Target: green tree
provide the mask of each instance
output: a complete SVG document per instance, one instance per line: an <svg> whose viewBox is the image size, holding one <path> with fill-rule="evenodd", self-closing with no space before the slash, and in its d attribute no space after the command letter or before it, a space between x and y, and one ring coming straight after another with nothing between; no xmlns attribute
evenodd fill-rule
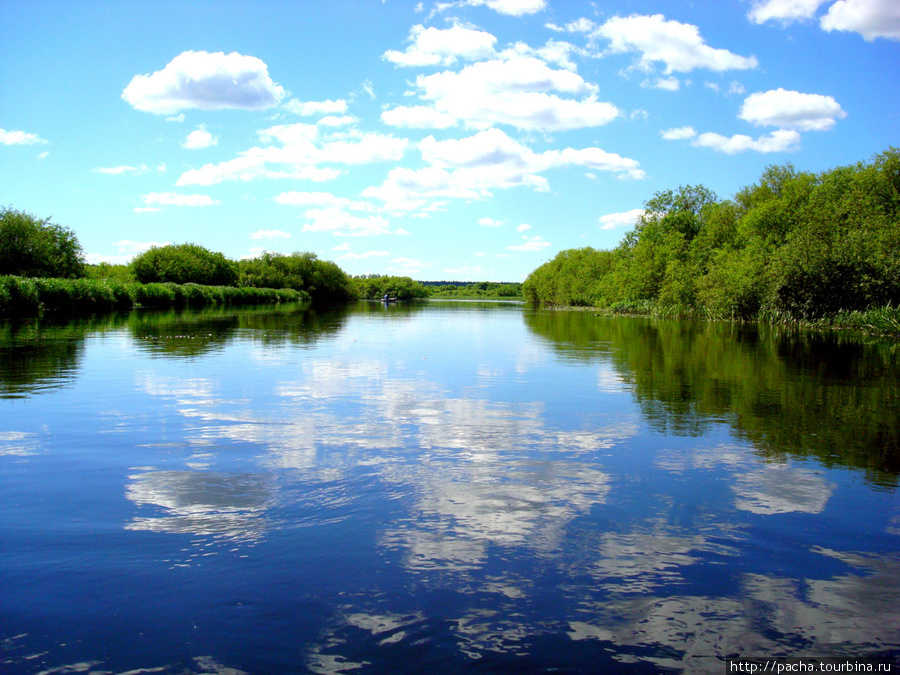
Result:
<svg viewBox="0 0 900 675"><path fill-rule="evenodd" d="M237 264L229 260L221 253L210 251L198 244L186 244L154 247L135 257L130 265L131 272L140 284L169 282L179 284L194 283L204 285L237 286L238 276Z"/></svg>
<svg viewBox="0 0 900 675"><path fill-rule="evenodd" d="M264 252L261 256L240 262L240 285L264 288L289 288L308 292L314 303L331 303L344 302L353 298L354 294L350 278L339 266L332 262L319 260L313 252L295 252L290 255L276 253Z"/></svg>
<svg viewBox="0 0 900 675"><path fill-rule="evenodd" d="M12 275L28 277L82 278L85 274L82 249L74 233L67 228L50 222L50 218L41 220L28 213L5 207L0 210L0 275Z"/></svg>

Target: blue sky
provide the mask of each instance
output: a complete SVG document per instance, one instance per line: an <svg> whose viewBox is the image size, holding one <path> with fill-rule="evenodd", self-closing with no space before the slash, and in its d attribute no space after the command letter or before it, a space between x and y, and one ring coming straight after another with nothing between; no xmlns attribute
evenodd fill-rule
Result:
<svg viewBox="0 0 900 675"><path fill-rule="evenodd" d="M724 199L757 180L768 165L789 163L814 172L861 161L900 143L900 7L896 0L778 0L566 2L558 0L349 1L16 1L0 1L0 203L67 226L76 232L89 262L124 262L153 244L193 242L237 259L265 251L311 251L352 274L391 273L423 279L520 281L563 248L614 248L654 192L702 183Z"/></svg>

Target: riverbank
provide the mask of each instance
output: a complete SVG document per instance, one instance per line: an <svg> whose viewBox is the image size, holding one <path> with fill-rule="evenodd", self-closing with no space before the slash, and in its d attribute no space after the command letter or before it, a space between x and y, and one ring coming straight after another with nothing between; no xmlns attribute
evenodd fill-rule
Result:
<svg viewBox="0 0 900 675"><path fill-rule="evenodd" d="M64 313L85 313L128 310L134 307L174 308L225 305L247 305L309 301L309 293L290 289L218 286L205 286L196 284L153 283L147 284L127 283L106 279L79 279L29 278L13 276L0 276L0 316L31 316L45 312Z"/></svg>

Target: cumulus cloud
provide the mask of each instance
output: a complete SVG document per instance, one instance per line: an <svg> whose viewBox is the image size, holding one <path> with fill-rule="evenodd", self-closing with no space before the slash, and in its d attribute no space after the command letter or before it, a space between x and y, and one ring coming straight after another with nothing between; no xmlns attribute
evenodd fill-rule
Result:
<svg viewBox="0 0 900 675"><path fill-rule="evenodd" d="M496 220L489 218L485 217L478 220L478 225L485 227L499 227L503 226L508 222L505 220Z"/></svg>
<svg viewBox="0 0 900 675"><path fill-rule="evenodd" d="M457 125L458 121L454 116L426 106L399 106L381 113L381 119L384 123L392 126L404 128L421 128L442 129Z"/></svg>
<svg viewBox="0 0 900 675"><path fill-rule="evenodd" d="M795 150L799 147L800 135L796 130L780 129L770 134L753 139L749 136L739 134L729 137L714 133L702 133L692 143L699 147L707 147L728 154L734 154L750 150L762 153L782 152Z"/></svg>
<svg viewBox="0 0 900 675"><path fill-rule="evenodd" d="M111 244L117 248L117 254L109 255L90 253L86 255L86 261L90 264L97 264L104 262L111 264L126 264L130 262L135 255L154 247L168 246L171 242L142 242L131 240L122 240Z"/></svg>
<svg viewBox="0 0 900 675"><path fill-rule="evenodd" d="M292 236L290 233L275 229L270 230L259 230L251 234L250 238L254 240L284 238L289 238Z"/></svg>
<svg viewBox="0 0 900 675"><path fill-rule="evenodd" d="M620 115L620 111L611 103L598 101L596 97L597 87L587 82L577 74L565 69L559 70L551 68L543 61L534 57L527 56L478 62L457 71L446 71L426 76L419 76L416 81L420 98L431 102L436 110L464 122L471 127L484 128L497 124L505 124L527 130L557 131L605 125ZM579 96L583 98L563 98L560 94Z"/></svg>
<svg viewBox="0 0 900 675"><path fill-rule="evenodd" d="M529 224L524 223L519 225L516 229L519 232L523 232L529 230L532 226Z"/></svg>
<svg viewBox="0 0 900 675"><path fill-rule="evenodd" d="M522 16L528 14L533 14L543 10L546 6L548 0L466 0L465 3L472 6L485 6L499 13L514 16Z"/></svg>
<svg viewBox="0 0 900 675"><path fill-rule="evenodd" d="M863 36L865 40L870 41L880 37L889 39L900 40L900 4L895 0L840 0L832 5L820 21L821 28L829 32L834 30L856 32Z"/></svg>
<svg viewBox="0 0 900 675"><path fill-rule="evenodd" d="M189 149L200 149L217 145L218 139L208 132L204 124L200 124L197 129L189 133L181 147Z"/></svg>
<svg viewBox="0 0 900 675"><path fill-rule="evenodd" d="M683 140L696 136L696 131L690 126L679 127L667 129L660 132L663 139L668 140Z"/></svg>
<svg viewBox="0 0 900 675"><path fill-rule="evenodd" d="M600 217L599 222L600 229L607 230L623 227L630 227L634 226L638 219L645 212L641 209L634 209L624 212L608 214Z"/></svg>
<svg viewBox="0 0 900 675"><path fill-rule="evenodd" d="M428 28L418 24L411 29L409 39L411 43L404 52L389 50L383 54L383 59L400 66L421 66L450 65L461 59L472 61L482 60L493 56L496 37L484 31L457 24L448 29Z"/></svg>
<svg viewBox="0 0 900 675"><path fill-rule="evenodd" d="M739 118L757 125L782 127L804 131L821 131L831 129L838 119L846 118L846 114L832 96L815 95L780 89L755 93L746 98L739 113Z"/></svg>
<svg viewBox="0 0 900 675"><path fill-rule="evenodd" d="M346 113L348 108L346 101L341 99L337 100L313 101L302 102L295 99L291 99L283 104L283 109L300 116L310 116Z"/></svg>
<svg viewBox="0 0 900 675"><path fill-rule="evenodd" d="M0 128L0 145L24 145L45 144L49 142L35 134L16 130L8 131L4 129Z"/></svg>
<svg viewBox="0 0 900 675"><path fill-rule="evenodd" d="M640 179L645 175L637 161L595 148L552 150L538 154L495 127L461 139L437 140L431 135L418 144L422 157L430 166L416 170L399 167L392 169L382 186L365 189L362 196L382 200L388 210L407 211L441 207L440 199L480 199L490 196L493 190L527 186L540 191L548 190L547 180L540 173L546 170L574 165L611 172L621 177Z"/></svg>
<svg viewBox="0 0 900 675"><path fill-rule="evenodd" d="M672 20L666 20L663 15L632 15L628 17L612 17L590 35L607 39L610 43L609 53L640 53L637 67L650 71L655 63L665 64L665 74L670 75L674 72L686 73L696 69L719 71L738 69L753 69L759 65L755 56L741 56L724 49L707 46L696 26Z"/></svg>
<svg viewBox="0 0 900 675"><path fill-rule="evenodd" d="M754 23L761 24L771 20L780 21L784 23L807 19L814 17L818 7L828 0L763 0L755 3L748 14L748 18Z"/></svg>
<svg viewBox="0 0 900 675"><path fill-rule="evenodd" d="M143 196L142 200L145 205L152 206L209 206L221 203L206 195L194 194L189 195L170 192L165 193L151 193Z"/></svg>
<svg viewBox="0 0 900 675"><path fill-rule="evenodd" d="M408 144L408 140L374 132L362 133L352 130L321 135L316 125L298 124L272 126L258 132L260 140L270 145L254 147L240 153L238 157L218 164L208 164L201 168L187 171L177 180L177 185L208 185L230 180L275 179L288 178L321 182L335 179L342 173L336 168L318 166L322 164L358 165L384 161L395 161L401 159Z"/></svg>
<svg viewBox="0 0 900 675"><path fill-rule="evenodd" d="M170 115L186 109L217 110L226 109L262 110L278 105L286 93L284 89L271 80L266 63L255 57L242 55L235 52L230 54L186 51L173 59L165 68L150 75L136 75L122 93L122 98L136 109L155 114Z"/></svg>

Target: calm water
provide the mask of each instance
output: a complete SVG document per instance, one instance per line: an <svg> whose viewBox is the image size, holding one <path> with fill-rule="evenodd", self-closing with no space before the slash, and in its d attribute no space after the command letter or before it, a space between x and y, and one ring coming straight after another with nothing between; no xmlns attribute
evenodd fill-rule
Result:
<svg viewBox="0 0 900 675"><path fill-rule="evenodd" d="M900 343L840 335L792 334L770 328L598 317L588 312L535 312L519 305L435 302L410 306L364 304L337 313L263 311L143 314L68 323L0 323L0 673L253 673L722 673L724 656L900 655Z"/></svg>

